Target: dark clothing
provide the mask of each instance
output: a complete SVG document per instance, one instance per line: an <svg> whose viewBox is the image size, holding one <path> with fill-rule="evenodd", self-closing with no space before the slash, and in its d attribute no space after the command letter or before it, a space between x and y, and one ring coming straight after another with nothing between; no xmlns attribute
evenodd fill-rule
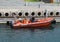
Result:
<svg viewBox="0 0 60 42"><path fill-rule="evenodd" d="M35 22L35 18L33 17L31 18L30 19L31 22Z"/></svg>

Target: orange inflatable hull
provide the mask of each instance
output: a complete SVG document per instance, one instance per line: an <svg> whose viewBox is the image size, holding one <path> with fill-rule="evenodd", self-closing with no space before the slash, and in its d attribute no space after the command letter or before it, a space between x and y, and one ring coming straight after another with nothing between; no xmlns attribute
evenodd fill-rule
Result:
<svg viewBox="0 0 60 42"><path fill-rule="evenodd" d="M17 22L11 26L14 26L12 27L16 29L17 28L32 28L43 27L49 27L52 23L53 22L56 20L53 18L46 18L44 19L40 19L35 22L32 23L32 22L25 23Z"/></svg>
<svg viewBox="0 0 60 42"><path fill-rule="evenodd" d="M13 28L34 28L41 27L45 27L50 26L51 22L47 22L49 23L40 24L36 24L30 25L25 26L27 25L23 26L19 25L20 26L13 26Z"/></svg>

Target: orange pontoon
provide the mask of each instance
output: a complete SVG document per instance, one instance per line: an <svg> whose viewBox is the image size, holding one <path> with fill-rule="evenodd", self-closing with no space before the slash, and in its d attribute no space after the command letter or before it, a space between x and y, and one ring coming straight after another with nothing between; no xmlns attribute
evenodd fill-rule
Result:
<svg viewBox="0 0 60 42"><path fill-rule="evenodd" d="M14 23L12 24L11 22L10 25L11 27L16 29L17 28L32 28L43 27L47 27L52 26L50 25L56 23L56 20L53 18L45 18L43 19L39 19L34 22L32 22L25 20L23 22L17 21Z"/></svg>

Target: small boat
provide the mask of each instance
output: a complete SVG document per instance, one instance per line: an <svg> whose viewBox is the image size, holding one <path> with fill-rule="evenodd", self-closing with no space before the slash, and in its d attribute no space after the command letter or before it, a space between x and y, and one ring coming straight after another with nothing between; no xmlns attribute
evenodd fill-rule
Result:
<svg viewBox="0 0 60 42"><path fill-rule="evenodd" d="M48 17L50 18L45 18L36 20L35 22L31 22L27 20L26 20L24 24L24 22L16 21L15 23L9 22L9 24L11 27L12 28L16 28L14 29L21 28L32 28L43 27L47 27L51 26L51 25L56 23L56 20L54 18Z"/></svg>

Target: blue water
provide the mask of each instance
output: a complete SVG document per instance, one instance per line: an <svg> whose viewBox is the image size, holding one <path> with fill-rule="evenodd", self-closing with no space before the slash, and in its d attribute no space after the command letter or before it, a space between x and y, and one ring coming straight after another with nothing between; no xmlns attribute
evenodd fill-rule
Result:
<svg viewBox="0 0 60 42"><path fill-rule="evenodd" d="M34 31L30 29L12 29L8 26L7 26L4 24L0 24L0 42L60 42L60 23L57 23L55 28L51 29L34 29Z"/></svg>

